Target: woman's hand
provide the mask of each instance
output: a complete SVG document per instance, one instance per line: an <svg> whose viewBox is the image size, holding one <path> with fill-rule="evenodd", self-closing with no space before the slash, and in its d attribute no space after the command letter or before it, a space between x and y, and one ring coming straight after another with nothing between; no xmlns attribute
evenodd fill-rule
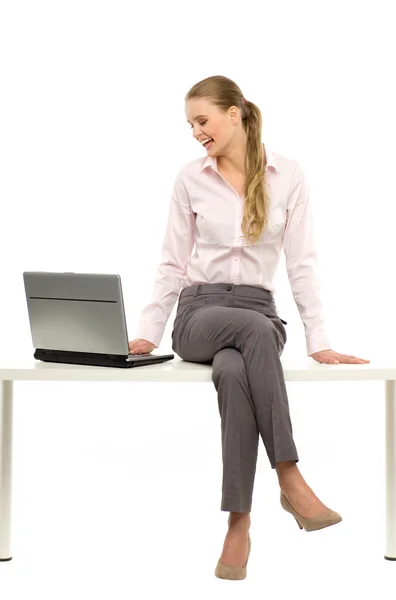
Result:
<svg viewBox="0 0 396 600"><path fill-rule="evenodd" d="M129 350L131 354L140 354L151 353L153 349L159 347L154 344L150 342L147 340L138 338L130 342L129 343Z"/></svg>
<svg viewBox="0 0 396 600"><path fill-rule="evenodd" d="M370 360L364 359L359 358L351 355L341 354L334 351L330 349L326 349L312 354L309 356L318 362L323 363L335 364L344 363L356 363L361 364L370 362Z"/></svg>

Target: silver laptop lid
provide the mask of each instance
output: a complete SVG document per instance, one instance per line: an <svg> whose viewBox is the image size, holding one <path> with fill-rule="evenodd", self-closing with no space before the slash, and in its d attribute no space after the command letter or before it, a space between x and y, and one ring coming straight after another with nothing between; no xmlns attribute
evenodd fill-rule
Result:
<svg viewBox="0 0 396 600"><path fill-rule="evenodd" d="M128 338L120 276L115 274L94 274L39 272L23 272L29 318L33 344L35 348L81 352L128 355Z"/></svg>

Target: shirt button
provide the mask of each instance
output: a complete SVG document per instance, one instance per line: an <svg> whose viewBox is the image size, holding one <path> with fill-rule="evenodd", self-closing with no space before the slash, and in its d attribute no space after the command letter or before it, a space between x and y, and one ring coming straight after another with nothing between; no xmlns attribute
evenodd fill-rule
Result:
<svg viewBox="0 0 396 600"><path fill-rule="evenodd" d="M226 291L231 291L232 290L232 286L230 285L229 286L228 285L226 289L228 290Z"/></svg>

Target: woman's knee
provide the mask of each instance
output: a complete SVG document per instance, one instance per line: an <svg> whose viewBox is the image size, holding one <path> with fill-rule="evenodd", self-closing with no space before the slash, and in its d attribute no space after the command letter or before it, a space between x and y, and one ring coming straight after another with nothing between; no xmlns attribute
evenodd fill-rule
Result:
<svg viewBox="0 0 396 600"><path fill-rule="evenodd" d="M228 347L221 350L215 354L212 365L212 381L217 384L221 376L227 376L227 378L234 377L238 379L242 370L245 370L245 364L241 353L236 348Z"/></svg>

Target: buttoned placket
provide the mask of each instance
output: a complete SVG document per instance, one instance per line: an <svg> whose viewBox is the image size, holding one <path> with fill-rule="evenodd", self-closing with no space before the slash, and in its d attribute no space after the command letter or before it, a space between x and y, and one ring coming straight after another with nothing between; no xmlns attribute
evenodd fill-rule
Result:
<svg viewBox="0 0 396 600"><path fill-rule="evenodd" d="M241 197L236 191L230 183L224 179L217 169L214 169L217 173L222 179L228 187L230 187L238 198L238 210L236 211L235 226L234 242L232 254L231 277L231 282L238 282L240 278L240 260L241 254L242 240L244 236L240 234L241 228L242 209L243 201L243 196Z"/></svg>

